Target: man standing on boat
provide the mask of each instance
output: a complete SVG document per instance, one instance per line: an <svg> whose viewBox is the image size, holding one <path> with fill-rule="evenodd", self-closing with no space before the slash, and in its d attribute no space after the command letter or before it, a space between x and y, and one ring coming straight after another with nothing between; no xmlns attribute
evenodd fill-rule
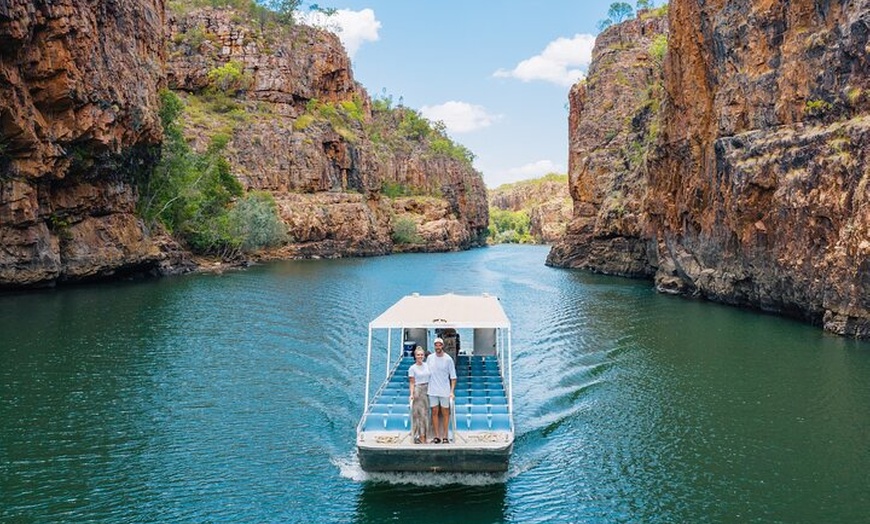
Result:
<svg viewBox="0 0 870 524"><path fill-rule="evenodd" d="M451 401L454 397L454 391L457 377L454 362L450 355L444 352L444 341L439 337L434 340L435 352L429 355L426 361L430 370L429 389L428 391L432 414L433 431L435 436L433 443L449 443L448 437Z"/></svg>

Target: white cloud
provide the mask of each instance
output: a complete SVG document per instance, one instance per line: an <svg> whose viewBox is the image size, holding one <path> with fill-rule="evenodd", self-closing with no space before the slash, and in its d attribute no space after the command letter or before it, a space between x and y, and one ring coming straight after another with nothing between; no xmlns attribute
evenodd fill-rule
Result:
<svg viewBox="0 0 870 524"><path fill-rule="evenodd" d="M483 106L475 105L464 102L454 101L449 101L442 104L433 106L424 106L419 110L423 116L432 121L440 121L444 123L448 131L455 133L465 133L488 127L500 119L500 115L490 115Z"/></svg>
<svg viewBox="0 0 870 524"><path fill-rule="evenodd" d="M540 160L535 162L529 163L518 167L507 169L504 174L511 179L520 180L540 177L550 173L565 173L564 167L549 160Z"/></svg>
<svg viewBox="0 0 870 524"><path fill-rule="evenodd" d="M585 77L585 73L591 61L595 38L592 34L576 34L572 39L561 37L548 44L542 53L522 61L512 70L499 69L493 75L497 77L514 78L527 82L535 80L541 80L568 87Z"/></svg>
<svg viewBox="0 0 870 524"><path fill-rule="evenodd" d="M360 11L355 11L344 9L337 10L333 15L327 15L318 11L296 12L297 18L300 22L329 30L337 34L351 59L353 59L357 51L363 43L378 41L379 37L378 31L381 27L381 22L377 20L374 10L367 8Z"/></svg>

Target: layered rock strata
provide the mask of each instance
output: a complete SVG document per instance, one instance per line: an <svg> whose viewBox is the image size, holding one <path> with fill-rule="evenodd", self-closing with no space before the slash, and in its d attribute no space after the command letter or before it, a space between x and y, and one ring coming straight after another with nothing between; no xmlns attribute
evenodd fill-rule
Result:
<svg viewBox="0 0 870 524"><path fill-rule="evenodd" d="M667 19L661 16L644 16L604 30L598 37L586 80L573 86L569 94L569 189L574 202L573 216L562 239L555 244L548 257L548 264L599 271L603 273L639 277L651 277L654 271L650 263L650 244L643 201L647 188L645 165L647 151L656 138L658 111L663 93L663 62L651 52L654 41L667 33Z"/></svg>
<svg viewBox="0 0 870 524"><path fill-rule="evenodd" d="M530 221L528 233L540 243L551 243L561 240L565 233L567 224L571 220L572 203L567 186L561 178L548 176L541 179L526 181L503 185L488 192L489 207L512 211L524 211L528 213Z"/></svg>
<svg viewBox="0 0 870 524"><path fill-rule="evenodd" d="M162 133L157 115L157 88L163 77L163 43L164 9L163 0L119 0L111 3L64 0L9 0L0 4L0 249L0 287L51 284L58 281L92 278L148 267L160 261L160 255L135 213L135 175L153 167Z"/></svg>
<svg viewBox="0 0 870 524"><path fill-rule="evenodd" d="M798 317L840 334L870 338L870 165L867 158L870 116L870 2L811 2L715 1L703 3L678 0L669 5L669 43L664 72L666 93L660 116L661 133L636 176L645 187L633 201L639 208L639 234L619 235L627 248L616 247L591 263L583 254L591 248L587 237L566 238L566 244L553 251L550 263L608 271L626 259L637 260L641 271L614 271L623 274L653 273L658 290L696 296ZM588 178L586 191L610 194L612 184L608 175ZM596 215L604 207L575 195L575 215ZM583 173L582 160L600 153L595 144L577 149L571 169ZM572 145L587 116L582 110L571 115L580 123L572 128ZM643 248L628 248L628 244L639 238Z"/></svg>
<svg viewBox="0 0 870 524"><path fill-rule="evenodd" d="M648 209L659 258L656 282L659 289L699 295L720 301L794 315L838 333L870 337L870 134L870 2L816 2L805 0L783 3L720 0L703 4L683 1L672 2L670 48L666 70L667 106L663 116L662 139L650 167Z"/></svg>
<svg viewBox="0 0 870 524"><path fill-rule="evenodd" d="M252 82L239 101L252 118L231 124L227 156L246 189L269 191L275 196L292 242L260 257L325 257L379 255L397 251L441 251L463 249L484 244L488 221L486 194L481 175L461 162L446 156L435 156L422 149L389 149L368 139L365 124L373 119L369 94L353 80L351 64L335 34L305 26L282 27L279 33L260 30L253 22L239 23L238 12L206 9L170 18L168 77L171 88L194 94L203 92L209 85L208 72L231 61L240 64ZM312 104L352 103L362 109L362 122L344 122L345 130L320 120L301 125ZM188 112L187 131L199 148L206 146L209 136L228 129L222 122L198 120ZM397 220L410 220L418 227L415 242L398 244L393 241L393 227ZM385 196L382 189L386 184L414 189L415 193L433 198L415 198L412 206Z"/></svg>
<svg viewBox="0 0 870 524"><path fill-rule="evenodd" d="M165 85L192 95L210 86L209 72L232 61L240 63L251 82L231 103L236 107L218 117L186 108L186 132L195 147L204 147L215 134L230 134L227 155L245 189L271 191L290 230L290 244L261 255L266 258L376 255L405 250L456 250L483 244L488 220L485 192L481 176L465 163L414 148L393 149L368 139L364 123L372 118L370 98L353 79L349 59L334 34L301 26L264 30L266 20L246 20L246 14L227 10L195 10L176 19L166 14L164 0L118 0L110 2L59 0L7 0L0 8L0 288L37 286L137 272L168 272L188 269L190 261L183 248L159 231L149 231L137 216L137 181L147 180L159 158L162 135L159 119L158 91ZM351 102L360 108L365 119L346 130L323 122L299 125L311 102L338 105ZM412 243L395 244L392 229L401 220L413 222L418 227ZM384 186L411 188L411 202L386 197Z"/></svg>

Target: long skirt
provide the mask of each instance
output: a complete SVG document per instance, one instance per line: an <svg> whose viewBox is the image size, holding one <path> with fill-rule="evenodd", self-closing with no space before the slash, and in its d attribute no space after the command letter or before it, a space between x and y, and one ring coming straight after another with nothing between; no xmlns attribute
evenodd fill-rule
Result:
<svg viewBox="0 0 870 524"><path fill-rule="evenodd" d="M427 438L431 434L430 427L430 406L428 396L428 384L415 385L415 397L412 404L411 411L412 437L422 439Z"/></svg>

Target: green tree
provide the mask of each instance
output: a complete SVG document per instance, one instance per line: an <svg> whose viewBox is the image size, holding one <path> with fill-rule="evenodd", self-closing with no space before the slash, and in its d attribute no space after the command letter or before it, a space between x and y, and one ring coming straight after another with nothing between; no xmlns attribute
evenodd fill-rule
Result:
<svg viewBox="0 0 870 524"><path fill-rule="evenodd" d="M423 241L418 233L416 221L408 217L402 217L397 219L396 219L393 225L392 238L395 244L404 244L419 243Z"/></svg>
<svg viewBox="0 0 870 524"><path fill-rule="evenodd" d="M654 7L654 1L652 0L637 0L636 5L636 10L639 11L649 9L653 7Z"/></svg>
<svg viewBox="0 0 870 524"><path fill-rule="evenodd" d="M293 14L300 6L303 3L302 0L267 0L266 5L276 13L279 22L287 24L292 24L294 21Z"/></svg>
<svg viewBox="0 0 870 524"><path fill-rule="evenodd" d="M422 140L429 136L432 131L429 121L419 113L412 109L403 109L402 119L399 125L399 132L407 138L417 140Z"/></svg>
<svg viewBox="0 0 870 524"><path fill-rule="evenodd" d="M265 247L279 245L287 240L287 230L285 225L280 219L277 212L277 205L272 195L267 192L251 192L237 202L229 212L228 223L231 238L239 239L239 248L243 251L248 252Z"/></svg>
<svg viewBox="0 0 870 524"><path fill-rule="evenodd" d="M633 15L633 9L630 4L623 2L615 2L610 5L608 16L613 23L618 23L630 19Z"/></svg>
<svg viewBox="0 0 870 524"><path fill-rule="evenodd" d="M232 257L242 252L282 242L285 234L273 200L261 194L244 195L244 188L234 175L224 152L231 137L225 134L216 134L203 154L193 151L184 138L179 120L183 110L183 102L172 91L164 90L160 92L161 106L159 112L164 131L161 159L155 169L138 181L140 197L138 211L150 226L159 223L194 252Z"/></svg>
<svg viewBox="0 0 870 524"><path fill-rule="evenodd" d="M492 242L497 243L533 243L534 241L530 234L530 218L527 212L523 210L516 211L504 210L496 208L490 208L490 215L489 236Z"/></svg>

